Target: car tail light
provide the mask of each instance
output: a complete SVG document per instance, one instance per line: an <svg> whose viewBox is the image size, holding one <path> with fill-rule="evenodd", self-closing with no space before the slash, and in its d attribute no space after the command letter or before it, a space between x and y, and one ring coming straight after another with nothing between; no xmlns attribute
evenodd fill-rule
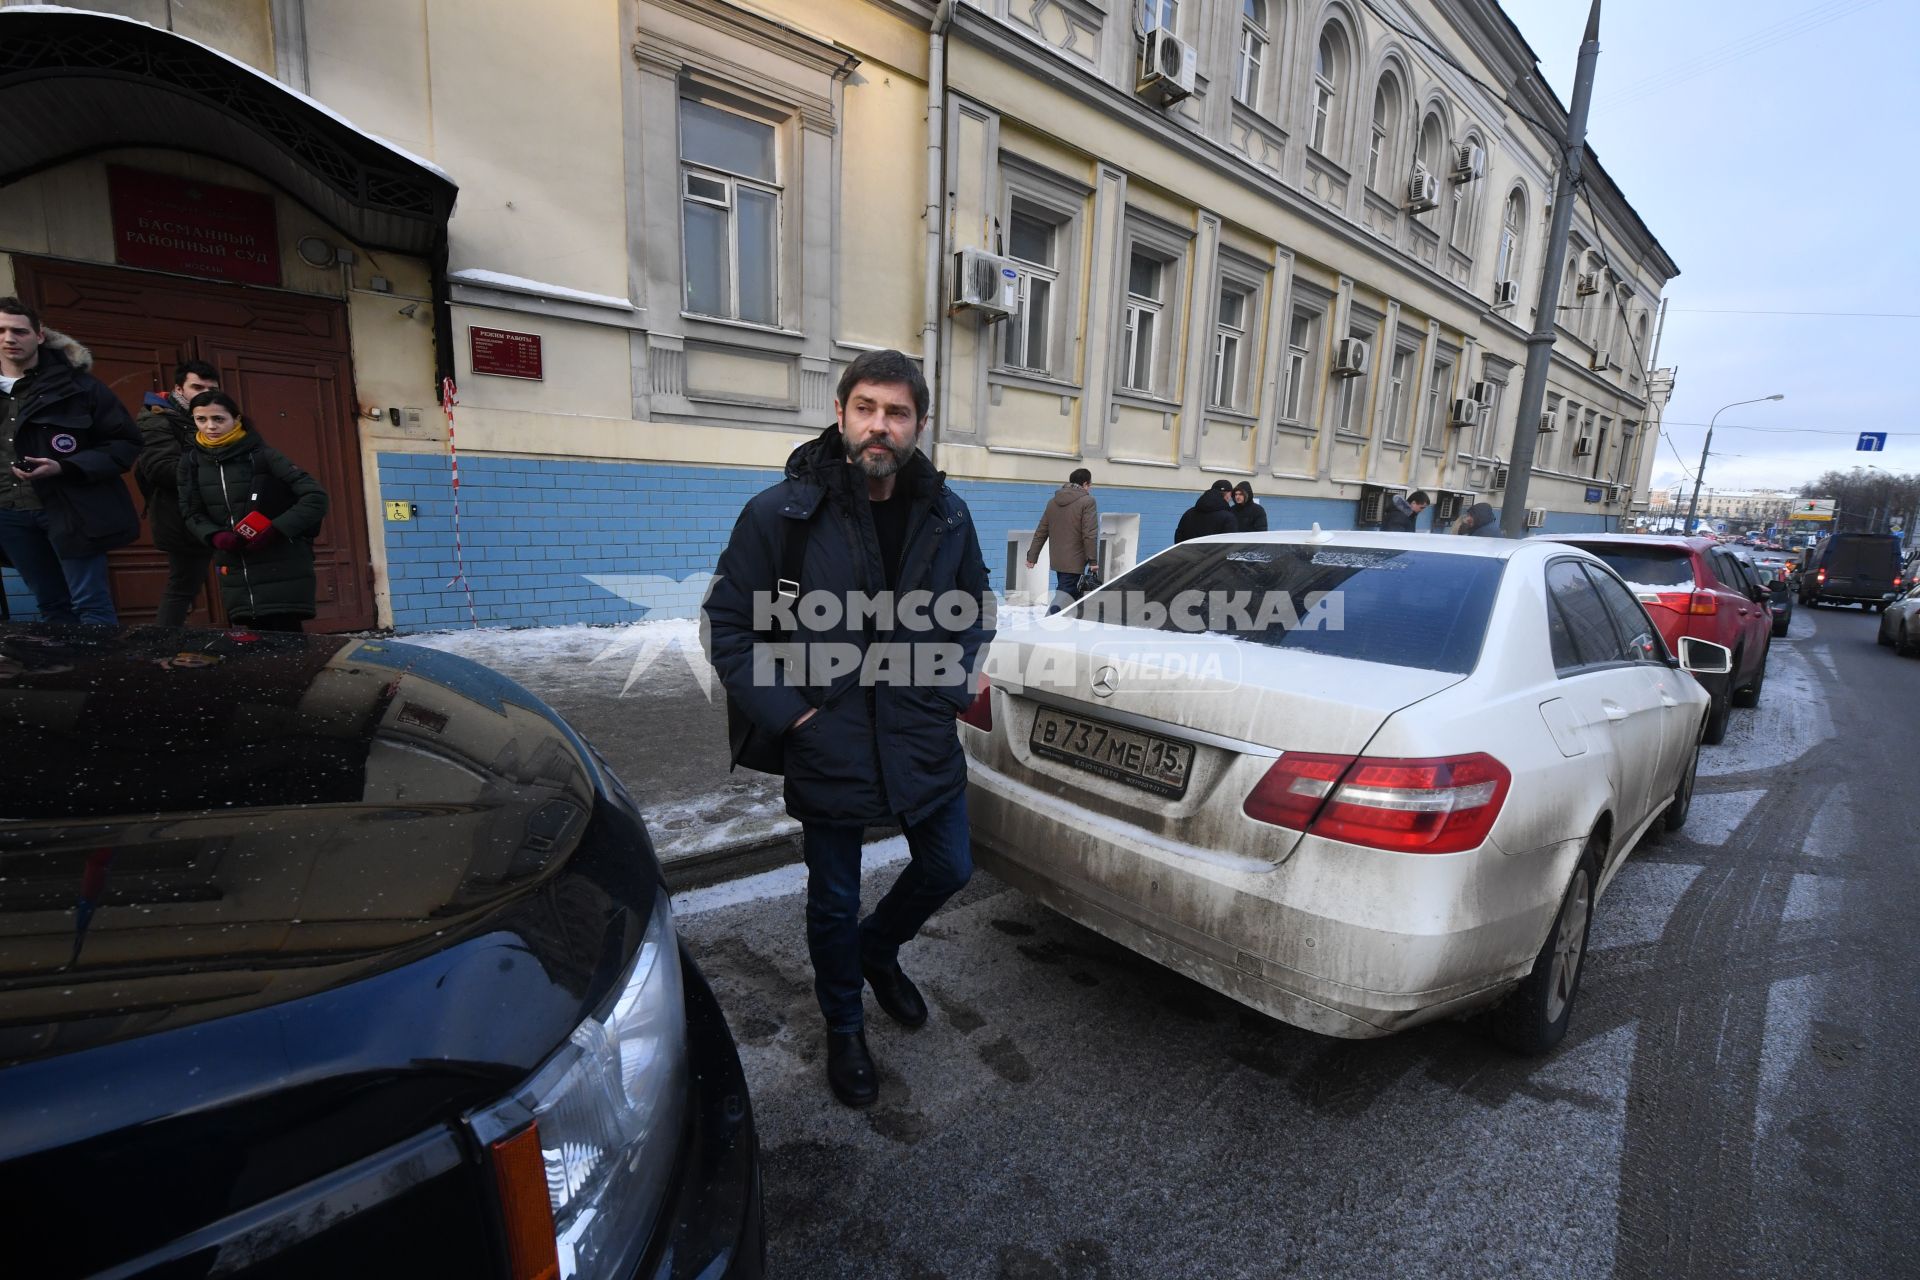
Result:
<svg viewBox="0 0 1920 1280"><path fill-rule="evenodd" d="M1690 612L1692 597L1692 592L1662 592L1653 594L1650 600L1645 596L1640 597L1644 603L1652 603L1681 614Z"/></svg>
<svg viewBox="0 0 1920 1280"><path fill-rule="evenodd" d="M494 1172L508 1247L510 1276L515 1280L558 1280L560 1270L554 1226L537 1123L491 1145Z"/></svg>
<svg viewBox="0 0 1920 1280"><path fill-rule="evenodd" d="M1250 817L1333 840L1404 853L1453 853L1475 848L1485 841L1509 791L1511 776L1505 765L1483 753L1428 759L1371 758L1285 753L1269 770L1242 806Z"/></svg>
<svg viewBox="0 0 1920 1280"><path fill-rule="evenodd" d="M1822 567L1817 571L1816 580L1823 583L1827 577L1827 571Z"/></svg>
<svg viewBox="0 0 1920 1280"><path fill-rule="evenodd" d="M983 731L991 732L993 728L991 697L991 687L983 681L981 687L970 704L958 717L960 721Z"/></svg>
<svg viewBox="0 0 1920 1280"><path fill-rule="evenodd" d="M1710 592L1696 592L1692 594L1687 612L1692 615L1717 615L1719 605L1718 598Z"/></svg>

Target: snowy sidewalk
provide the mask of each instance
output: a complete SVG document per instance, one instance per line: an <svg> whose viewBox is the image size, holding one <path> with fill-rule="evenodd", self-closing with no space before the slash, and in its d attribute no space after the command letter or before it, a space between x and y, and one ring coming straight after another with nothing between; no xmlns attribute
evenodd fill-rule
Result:
<svg viewBox="0 0 1920 1280"><path fill-rule="evenodd" d="M768 855L771 862L798 860L797 824L785 815L781 778L742 769L730 771L724 692L714 678L710 698L702 680L708 674L695 619L660 619L610 627L576 625L519 629L475 629L403 635L395 639L473 659L519 682L558 711L603 754L640 803L662 864L690 865L772 847L790 846L791 859ZM1003 628L1044 613L1042 608L1001 605L999 619Z"/></svg>

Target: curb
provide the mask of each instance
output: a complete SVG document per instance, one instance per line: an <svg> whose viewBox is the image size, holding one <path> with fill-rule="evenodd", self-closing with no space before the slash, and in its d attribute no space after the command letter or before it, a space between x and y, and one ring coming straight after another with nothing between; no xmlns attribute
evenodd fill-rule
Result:
<svg viewBox="0 0 1920 1280"><path fill-rule="evenodd" d="M802 833L795 831L765 837L735 845L701 851L662 861L662 874L669 892L675 894L742 878L803 861ZM891 824L867 829L863 844L901 834L901 827Z"/></svg>

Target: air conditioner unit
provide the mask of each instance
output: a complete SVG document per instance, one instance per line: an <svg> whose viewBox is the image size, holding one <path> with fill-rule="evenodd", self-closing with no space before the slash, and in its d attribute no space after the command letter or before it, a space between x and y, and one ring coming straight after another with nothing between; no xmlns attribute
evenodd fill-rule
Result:
<svg viewBox="0 0 1920 1280"><path fill-rule="evenodd" d="M1190 96L1195 91L1197 72L1197 55L1195 49L1167 30L1157 29L1147 33L1143 39L1136 92L1154 98L1159 105L1166 106Z"/></svg>
<svg viewBox="0 0 1920 1280"><path fill-rule="evenodd" d="M1601 291L1601 273L1597 271L1578 273L1576 279L1576 293L1580 296L1587 296L1597 294Z"/></svg>
<svg viewBox="0 0 1920 1280"><path fill-rule="evenodd" d="M1493 473L1490 488L1503 491L1507 486L1509 475L1509 468L1505 466L1495 466Z"/></svg>
<svg viewBox="0 0 1920 1280"><path fill-rule="evenodd" d="M1606 501L1609 503L1616 503L1621 500L1622 492L1622 486L1618 484L1611 484L1606 486Z"/></svg>
<svg viewBox="0 0 1920 1280"><path fill-rule="evenodd" d="M1539 429L1540 433L1548 433L1556 431L1558 427L1557 414L1553 412L1542 412Z"/></svg>
<svg viewBox="0 0 1920 1280"><path fill-rule="evenodd" d="M1416 214L1434 209L1438 206L1439 180L1422 165L1416 165L1410 182L1407 206L1409 212Z"/></svg>
<svg viewBox="0 0 1920 1280"><path fill-rule="evenodd" d="M1358 524L1362 527L1377 525L1383 517L1386 498L1386 490L1373 486L1363 487L1358 514Z"/></svg>
<svg viewBox="0 0 1920 1280"><path fill-rule="evenodd" d="M1485 170L1486 153L1481 146L1469 144L1456 146L1453 150L1453 163L1451 176L1456 183L1463 183L1481 178Z"/></svg>
<svg viewBox="0 0 1920 1280"><path fill-rule="evenodd" d="M1605 350L1598 350L1592 356L1590 366L1595 371L1605 371L1613 367L1613 361L1612 352Z"/></svg>
<svg viewBox="0 0 1920 1280"><path fill-rule="evenodd" d="M1545 508L1528 508L1526 512L1525 528L1540 528L1544 526L1546 512Z"/></svg>
<svg viewBox="0 0 1920 1280"><path fill-rule="evenodd" d="M1591 455L1593 447L1591 437L1584 435L1577 438L1573 452L1575 457Z"/></svg>
<svg viewBox="0 0 1920 1280"><path fill-rule="evenodd" d="M1437 496L1434 506L1433 527L1438 530L1447 527L1459 518L1466 506L1466 495L1455 493L1442 492Z"/></svg>
<svg viewBox="0 0 1920 1280"><path fill-rule="evenodd" d="M973 309L989 320L1005 319L1018 311L1020 272L1014 260L978 249L962 249L956 253L953 306Z"/></svg>
<svg viewBox="0 0 1920 1280"><path fill-rule="evenodd" d="M1511 280L1496 281L1494 296L1494 306L1506 306L1515 305L1518 300L1518 282Z"/></svg>
<svg viewBox="0 0 1920 1280"><path fill-rule="evenodd" d="M1369 355L1368 344L1362 340L1349 337L1339 341L1335 349L1333 375L1344 377L1360 376L1367 372Z"/></svg>
<svg viewBox="0 0 1920 1280"><path fill-rule="evenodd" d="M1490 404L1494 397L1494 384L1488 381L1476 381L1471 384L1470 398L1480 405L1485 406Z"/></svg>
<svg viewBox="0 0 1920 1280"><path fill-rule="evenodd" d="M1456 428L1468 427L1477 423L1482 406L1479 401L1469 398L1462 398L1453 400L1449 425Z"/></svg>

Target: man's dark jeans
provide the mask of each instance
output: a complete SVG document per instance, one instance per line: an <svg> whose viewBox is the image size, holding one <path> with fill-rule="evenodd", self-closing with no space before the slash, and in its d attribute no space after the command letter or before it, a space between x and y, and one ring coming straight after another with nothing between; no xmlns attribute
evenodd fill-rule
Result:
<svg viewBox="0 0 1920 1280"><path fill-rule="evenodd" d="M43 510L0 510L0 545L35 597L41 618L46 622L116 626L117 620L109 585L108 562L105 553L76 558L60 557L52 544L47 515Z"/></svg>
<svg viewBox="0 0 1920 1280"><path fill-rule="evenodd" d="M1079 598L1078 585L1081 573L1056 570L1054 574L1056 581L1055 591L1047 611L1049 615L1059 612L1073 603Z"/></svg>
<svg viewBox="0 0 1920 1280"><path fill-rule="evenodd" d="M198 595L205 587L212 552L200 553L168 551L169 572L156 619L156 625L167 627L183 627Z"/></svg>
<svg viewBox="0 0 1920 1280"><path fill-rule="evenodd" d="M965 788L920 821L904 828L912 860L866 920L859 920L860 862L863 828L804 824L803 843L809 874L806 910L808 944L815 975L815 991L830 1031L857 1032L864 1026L861 959L884 966L895 962L899 947L912 939L934 912L970 880L972 865Z"/></svg>

